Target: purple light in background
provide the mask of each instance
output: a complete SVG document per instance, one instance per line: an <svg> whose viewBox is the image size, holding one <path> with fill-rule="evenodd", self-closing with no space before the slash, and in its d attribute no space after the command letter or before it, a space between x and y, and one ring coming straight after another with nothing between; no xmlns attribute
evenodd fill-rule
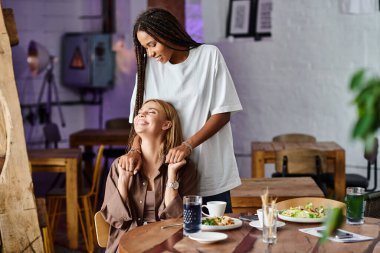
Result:
<svg viewBox="0 0 380 253"><path fill-rule="evenodd" d="M198 42L202 42L204 41L203 36L203 22L202 15L201 0L186 0L185 3L185 26L186 30L193 39Z"/></svg>

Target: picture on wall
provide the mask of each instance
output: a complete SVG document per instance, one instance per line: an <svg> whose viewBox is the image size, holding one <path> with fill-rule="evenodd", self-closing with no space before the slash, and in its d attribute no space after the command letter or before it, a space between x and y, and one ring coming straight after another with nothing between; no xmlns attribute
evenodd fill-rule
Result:
<svg viewBox="0 0 380 253"><path fill-rule="evenodd" d="M229 10L227 30L227 36L242 37L253 36L252 29L253 31L252 20L252 16L251 18L252 13L253 1L251 0L231 0Z"/></svg>
<svg viewBox="0 0 380 253"><path fill-rule="evenodd" d="M272 5L272 0L230 0L229 10L227 24L227 30L226 34L228 38L229 36L238 37L252 37L256 40L260 40L264 37L270 37L271 35L272 23L271 19Z"/></svg>

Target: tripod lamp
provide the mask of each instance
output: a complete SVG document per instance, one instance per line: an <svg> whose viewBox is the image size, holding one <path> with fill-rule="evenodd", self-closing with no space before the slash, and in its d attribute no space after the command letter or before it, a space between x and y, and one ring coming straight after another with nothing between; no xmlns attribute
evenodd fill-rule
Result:
<svg viewBox="0 0 380 253"><path fill-rule="evenodd" d="M58 107L59 114L62 126L64 127L65 125L63 114L61 108L58 94L58 90L55 82L54 73L54 62L56 57L50 55L47 49L42 45L32 40L29 45L28 50L28 54L27 61L31 72L34 77L45 71L44 79L42 84L37 103L39 109L44 108L43 116L45 124L44 128L45 142L46 146L48 146L50 142L54 142L57 147L57 142L61 140L59 129L57 125L51 121L52 104L53 94L54 94L56 103ZM47 98L46 103L42 104L42 99L46 86L47 88Z"/></svg>
<svg viewBox="0 0 380 253"><path fill-rule="evenodd" d="M33 76L36 76L46 69L50 63L50 61L54 60L55 59L50 59L51 57L48 51L45 47L38 43L32 40L29 45L28 50L28 54L27 61L29 65L29 67Z"/></svg>

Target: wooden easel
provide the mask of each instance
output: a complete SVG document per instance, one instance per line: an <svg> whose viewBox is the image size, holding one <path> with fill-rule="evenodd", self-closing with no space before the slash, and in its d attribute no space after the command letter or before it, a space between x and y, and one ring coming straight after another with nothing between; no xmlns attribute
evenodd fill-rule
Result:
<svg viewBox="0 0 380 253"><path fill-rule="evenodd" d="M14 77L10 43L4 22L2 10L0 12L0 252L44 252L43 244L38 222L35 199L33 192L33 186L29 169L24 132L19 101Z"/></svg>

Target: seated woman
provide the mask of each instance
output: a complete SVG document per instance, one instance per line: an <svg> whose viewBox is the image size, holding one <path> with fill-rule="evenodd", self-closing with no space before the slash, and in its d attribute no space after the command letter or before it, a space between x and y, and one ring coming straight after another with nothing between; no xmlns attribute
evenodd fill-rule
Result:
<svg viewBox="0 0 380 253"><path fill-rule="evenodd" d="M183 160L177 163L165 164L165 154L172 148L181 144L183 140L180 122L176 111L172 105L161 100L147 100L134 118L135 133L141 137L141 153L143 160L142 168L136 175L118 166L118 158L113 162L107 179L104 200L101 210L103 216L110 225L110 231L106 253L117 251L120 238L125 232L137 226L141 226L146 222L154 222L163 219L181 217L183 208L182 199L183 195L194 195L197 191L198 181L196 168L190 160Z"/></svg>

